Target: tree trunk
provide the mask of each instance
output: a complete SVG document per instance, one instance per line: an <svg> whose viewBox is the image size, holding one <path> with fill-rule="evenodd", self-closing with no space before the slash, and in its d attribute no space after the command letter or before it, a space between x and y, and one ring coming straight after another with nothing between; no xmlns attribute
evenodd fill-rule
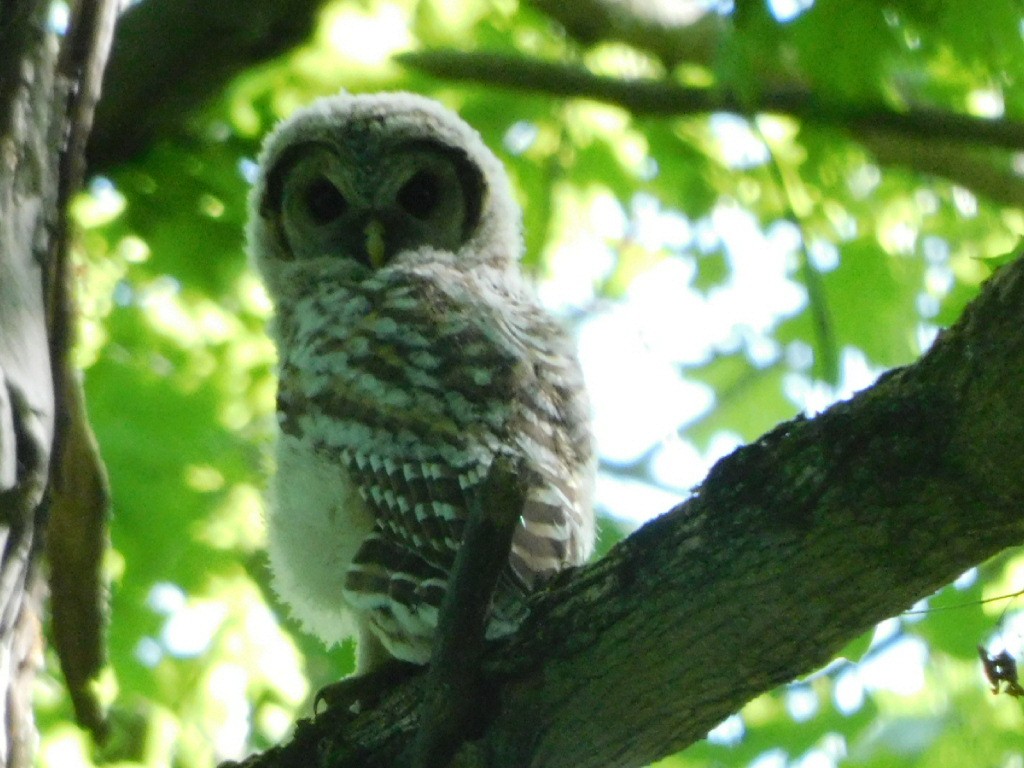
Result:
<svg viewBox="0 0 1024 768"><path fill-rule="evenodd" d="M0 0L0 694L0 766L31 766L36 737L30 699L33 678L41 662L41 613L43 588L39 563L50 508L56 495L51 478L68 478L68 468L62 465L64 436L79 431L74 400L77 384L68 374L66 355L71 326L66 278L66 205L80 183L84 147L113 25L117 2L98 0L70 4L74 23L62 37L49 27L49 0ZM74 494L66 483L62 489L65 511L75 512Z"/></svg>

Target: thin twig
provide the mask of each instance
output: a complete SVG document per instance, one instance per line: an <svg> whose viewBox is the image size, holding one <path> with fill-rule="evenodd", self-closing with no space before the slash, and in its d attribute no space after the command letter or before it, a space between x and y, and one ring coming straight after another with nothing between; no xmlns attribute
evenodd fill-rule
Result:
<svg viewBox="0 0 1024 768"><path fill-rule="evenodd" d="M497 581L507 562L513 534L526 496L522 481L501 458L492 465L485 482L474 500L454 566L451 581L441 608L438 630L422 702L420 726L413 744L409 764L416 768L445 768L461 742L478 736L488 719L489 703L481 672L487 617Z"/></svg>

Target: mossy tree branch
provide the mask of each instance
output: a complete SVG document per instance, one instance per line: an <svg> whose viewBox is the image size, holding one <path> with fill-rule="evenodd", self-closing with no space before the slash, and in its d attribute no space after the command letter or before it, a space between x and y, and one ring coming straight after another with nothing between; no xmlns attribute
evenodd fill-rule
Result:
<svg viewBox="0 0 1024 768"><path fill-rule="evenodd" d="M872 387L812 419L796 418L719 462L690 500L640 529L599 561L564 578L536 598L530 618L511 640L493 647L486 658L485 673L500 692L500 707L481 738L463 746L452 765L497 768L639 766L686 747L757 694L823 665L850 639L944 585L969 568L1024 538L1024 304L1024 259L998 272L960 319L917 363L889 373ZM292 743L246 761L246 766L388 766L414 736L423 682L422 675L386 693L377 707L356 716L338 712L301 725Z"/></svg>

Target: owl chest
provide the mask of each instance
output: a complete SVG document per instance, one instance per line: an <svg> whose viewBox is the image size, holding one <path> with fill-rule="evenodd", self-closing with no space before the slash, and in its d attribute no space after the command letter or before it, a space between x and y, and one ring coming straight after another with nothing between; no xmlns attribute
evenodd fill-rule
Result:
<svg viewBox="0 0 1024 768"><path fill-rule="evenodd" d="M306 300L277 330L281 357L278 408L282 432L310 437L332 450L363 450L373 445L387 453L398 449L393 438L414 442L462 444L469 432L499 432L507 422L512 396L508 372L516 359L482 329L483 323L460 302L452 302L444 312L434 303L404 291L395 290L371 297L338 291ZM376 445L387 436L390 446Z"/></svg>

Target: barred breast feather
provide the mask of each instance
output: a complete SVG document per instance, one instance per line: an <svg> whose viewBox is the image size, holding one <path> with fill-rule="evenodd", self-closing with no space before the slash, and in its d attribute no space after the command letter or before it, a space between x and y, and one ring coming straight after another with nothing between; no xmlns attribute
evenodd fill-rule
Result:
<svg viewBox="0 0 1024 768"><path fill-rule="evenodd" d="M292 296L280 302L274 331L281 351L278 405L281 432L276 500L270 515L270 551L277 589L287 595L298 618L320 636L337 641L356 628L369 632L396 658L422 663L428 660L437 617L473 495L497 455L508 456L530 486L492 612L489 635L508 633L523 618L523 597L559 569L581 563L590 555L594 535L590 496L593 456L585 396L572 345L565 332L540 309L516 272L478 265L473 271L460 268L449 253L409 253L371 274L355 263L324 259L295 262L281 280ZM348 621L338 614L341 603L349 609Z"/></svg>

